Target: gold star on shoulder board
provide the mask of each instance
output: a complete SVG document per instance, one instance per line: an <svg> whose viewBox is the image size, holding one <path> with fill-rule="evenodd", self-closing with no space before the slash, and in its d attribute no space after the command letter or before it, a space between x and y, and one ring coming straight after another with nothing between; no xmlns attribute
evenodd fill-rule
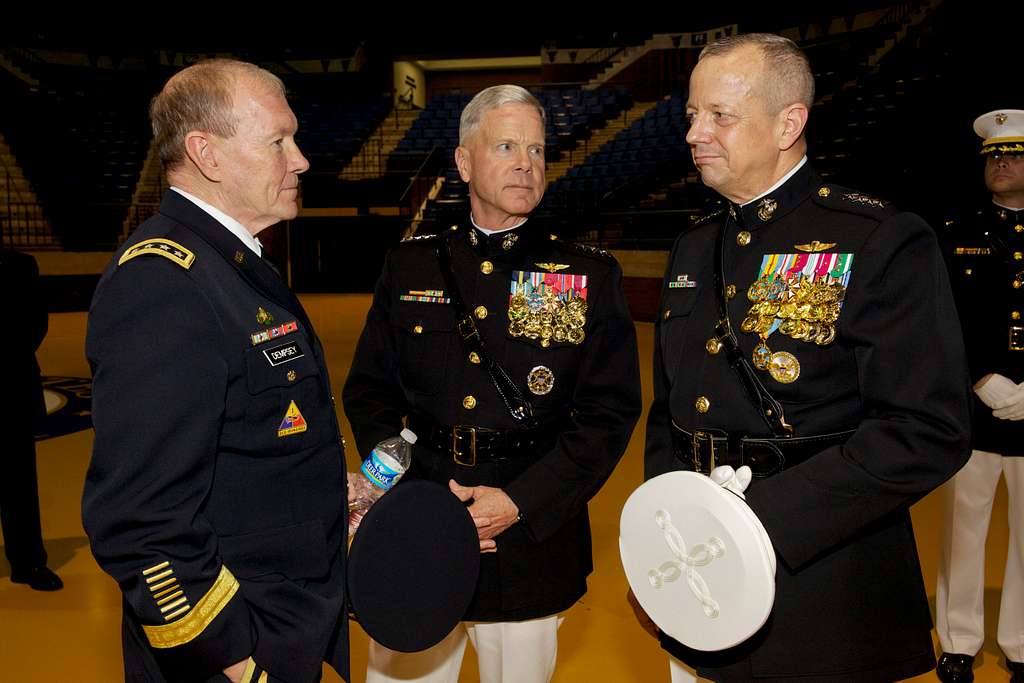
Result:
<svg viewBox="0 0 1024 683"><path fill-rule="evenodd" d="M568 264L544 263L535 263L538 267L547 271L553 273L566 269L570 267Z"/></svg>

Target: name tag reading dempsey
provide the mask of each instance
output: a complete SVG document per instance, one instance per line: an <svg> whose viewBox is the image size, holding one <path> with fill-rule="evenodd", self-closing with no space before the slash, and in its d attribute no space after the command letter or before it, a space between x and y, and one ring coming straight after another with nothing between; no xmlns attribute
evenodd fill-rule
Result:
<svg viewBox="0 0 1024 683"><path fill-rule="evenodd" d="M281 345L276 347L265 349L263 353L272 366L277 366L304 356L304 353L297 342Z"/></svg>

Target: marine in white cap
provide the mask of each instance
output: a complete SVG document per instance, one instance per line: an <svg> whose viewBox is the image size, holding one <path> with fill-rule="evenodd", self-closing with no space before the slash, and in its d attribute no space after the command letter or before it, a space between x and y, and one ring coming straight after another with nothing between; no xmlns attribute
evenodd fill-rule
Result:
<svg viewBox="0 0 1024 683"><path fill-rule="evenodd" d="M1001 600L997 638L1015 683L1024 683L1024 507L1024 354L1024 170L1024 110L999 109L976 118L973 129L982 139L981 154L985 156L984 178L992 201L963 221L950 222L949 265L964 334L975 398L971 457L966 466L943 488L944 523L936 601L936 627L943 652L936 671L942 681L959 683L973 681L973 659L984 643L984 598L985 541L999 477L1005 475L1009 496L1009 546Z"/></svg>

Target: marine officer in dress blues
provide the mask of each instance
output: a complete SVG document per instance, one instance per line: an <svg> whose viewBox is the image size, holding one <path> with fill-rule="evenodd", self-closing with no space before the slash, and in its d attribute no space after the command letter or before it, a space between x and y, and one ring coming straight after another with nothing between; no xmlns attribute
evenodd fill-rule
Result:
<svg viewBox="0 0 1024 683"><path fill-rule="evenodd" d="M747 503L763 524L777 553L775 604L767 623L745 643L717 652L696 652L662 634L661 643L678 660L671 665L676 682L692 676L678 661L717 681L786 679L843 681L896 680L930 670L935 662L930 635L931 622L908 510L910 505L952 475L967 457L968 383L956 315L940 251L933 231L916 215L900 212L881 200L822 181L807 160L804 130L813 101L813 78L805 55L788 38L752 33L721 40L704 49L690 79L687 140L703 182L727 199L729 207L682 232L671 251L655 333L654 396L647 427L645 474L648 478L673 470L749 465L755 477L745 493Z"/></svg>
<svg viewBox="0 0 1024 683"><path fill-rule="evenodd" d="M465 222L440 235L407 240L388 253L344 391L344 406L362 453L401 430L404 418L418 437L407 479L425 478L448 486L466 502L477 524L483 556L475 595L463 622L444 641L424 653L402 654L371 643L367 681L457 681L467 636L477 650L482 681L548 682L555 667L559 615L584 594L592 563L587 503L611 473L625 448L641 408L635 331L621 288L621 270L613 257L599 250L560 241L529 216L544 194L544 110L525 89L506 84L481 91L463 111L456 162L463 180L468 182L472 212Z"/></svg>
<svg viewBox="0 0 1024 683"><path fill-rule="evenodd" d="M86 350L93 372L94 451L85 486L82 515L96 560L118 583L123 593L123 649L127 681L318 681L325 660L347 678L347 613L345 606L346 479L343 451L323 350L301 304L261 254L258 232L297 213L298 176L309 168L294 139L297 125L279 78L251 64L214 59L191 66L172 77L150 106L155 144L170 185L157 214L139 227L103 274L90 310Z"/></svg>
<svg viewBox="0 0 1024 683"><path fill-rule="evenodd" d="M964 219L949 222L947 258L964 334L975 397L971 456L966 466L943 488L943 532L936 598L936 627L943 652L938 665L938 678L949 683L968 683L973 680L972 664L984 641L985 541L998 482L1004 475L1008 492L1009 543L996 636L1015 682L1024 683L1024 448L1024 322L1021 317L1024 310L1024 111L1007 109L991 111L975 119L974 130L982 139L981 153L985 160L984 177L992 202Z"/></svg>

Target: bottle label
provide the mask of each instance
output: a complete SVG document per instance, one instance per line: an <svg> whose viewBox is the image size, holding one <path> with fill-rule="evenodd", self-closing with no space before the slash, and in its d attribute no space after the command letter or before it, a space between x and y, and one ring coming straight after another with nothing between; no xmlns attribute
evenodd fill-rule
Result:
<svg viewBox="0 0 1024 683"><path fill-rule="evenodd" d="M385 490L389 490L401 474L393 469L382 463L375 448L364 462L361 469L365 476L377 486Z"/></svg>

